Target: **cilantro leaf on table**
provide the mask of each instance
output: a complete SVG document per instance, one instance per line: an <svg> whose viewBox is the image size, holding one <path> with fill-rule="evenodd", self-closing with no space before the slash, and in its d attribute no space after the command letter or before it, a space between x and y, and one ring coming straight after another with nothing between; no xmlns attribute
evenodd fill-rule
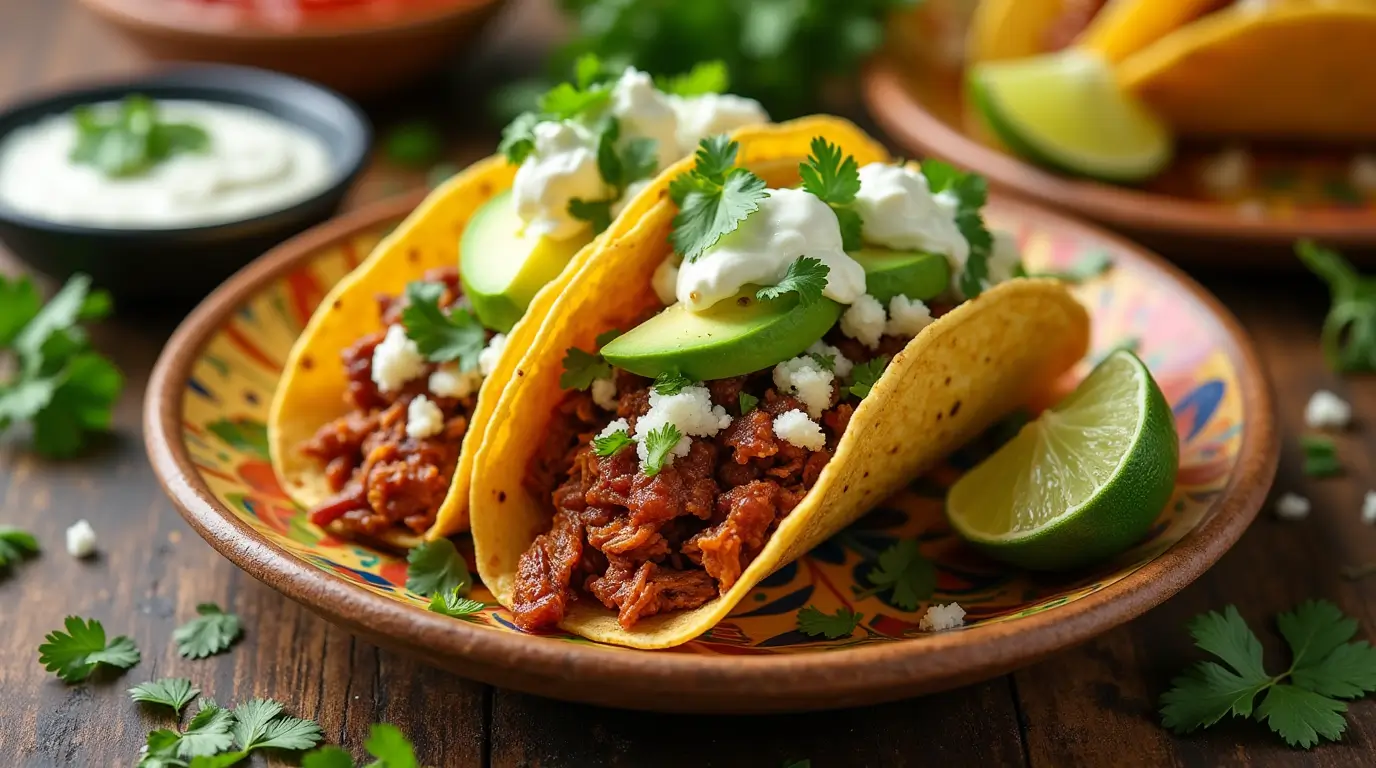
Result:
<svg viewBox="0 0 1376 768"><path fill-rule="evenodd" d="M677 394L687 387L694 386L697 382L677 371L666 371L658 376L655 380L653 387L657 394L668 396Z"/></svg>
<svg viewBox="0 0 1376 768"><path fill-rule="evenodd" d="M371 725L369 738L365 741L364 746L369 755L377 759L367 768L419 768L419 764L414 752L413 745L397 727L389 724L381 723Z"/></svg>
<svg viewBox="0 0 1376 768"><path fill-rule="evenodd" d="M1328 284L1331 304L1321 332L1321 346L1327 363L1334 371L1343 373L1376 371L1376 277L1361 274L1337 252L1320 246L1313 241L1301 240L1295 246L1297 255L1306 266Z"/></svg>
<svg viewBox="0 0 1376 768"><path fill-rule="evenodd" d="M443 615L456 618L461 618L481 612L487 605L481 601L475 600L463 596L461 588L457 587L446 592L438 592L433 595L428 610Z"/></svg>
<svg viewBox="0 0 1376 768"><path fill-rule="evenodd" d="M860 189L858 166L853 156L843 154L839 146L830 143L822 137L815 137L811 143L811 154L799 167L803 188L827 204L837 216L845 250L855 250L862 247L862 221L858 212L851 208Z"/></svg>
<svg viewBox="0 0 1376 768"><path fill-rule="evenodd" d="M100 109L81 105L71 112L78 136L69 156L72 163L91 166L112 178L136 176L179 153L202 153L208 151L211 142L209 134L196 124L160 121L157 103L142 94L135 94L125 97L115 109Z"/></svg>
<svg viewBox="0 0 1376 768"><path fill-rule="evenodd" d="M621 429L603 437L595 437L592 442L595 456L606 457L614 455L623 448L635 444L634 439L629 436L627 430Z"/></svg>
<svg viewBox="0 0 1376 768"><path fill-rule="evenodd" d="M863 400L867 397L874 385L881 378L889 360L888 356L881 355L867 362L855 364L852 370L851 378L852 382L848 388L849 393Z"/></svg>
<svg viewBox="0 0 1376 768"><path fill-rule="evenodd" d="M1181 734L1212 725L1228 715L1252 717L1265 723L1291 746L1311 748L1323 740L1338 740L1347 727L1342 715L1347 705L1338 699L1357 698L1376 690L1376 652L1366 641L1350 642L1358 627L1357 622L1343 615L1331 602L1310 600L1277 618L1277 626L1291 652L1291 665L1278 676L1265 671L1261 644L1233 605L1226 607L1223 613L1210 612L1193 619L1188 627L1198 646L1224 662L1200 661L1172 682L1172 688L1161 697L1162 725ZM1259 705L1255 704L1257 694L1265 694Z"/></svg>
<svg viewBox="0 0 1376 768"><path fill-rule="evenodd" d="M646 447L647 456L643 472L648 477L654 477L659 473L677 445L684 436L674 424L665 424L653 430L645 436L644 443Z"/></svg>
<svg viewBox="0 0 1376 768"><path fill-rule="evenodd" d="M718 94L728 91L730 84L729 72L724 62L719 60L697 62L689 72L671 76L655 77L656 88L665 93L686 98L710 94Z"/></svg>
<svg viewBox="0 0 1376 768"><path fill-rule="evenodd" d="M356 768L350 753L342 748L334 745L327 745L305 754L301 761L301 768Z"/></svg>
<svg viewBox="0 0 1376 768"><path fill-rule="evenodd" d="M1098 249L1087 252L1069 266L1061 270L1050 270L1026 272L1025 276L1037 278L1052 278L1075 284L1083 283L1108 271L1114 265L1110 253Z"/></svg>
<svg viewBox="0 0 1376 768"><path fill-rule="evenodd" d="M790 263L784 276L777 284L760 288L756 293L756 298L762 300L772 300L791 292L797 292L799 307L807 307L821 300L826 287L830 269L819 259L803 256Z"/></svg>
<svg viewBox="0 0 1376 768"><path fill-rule="evenodd" d="M323 731L315 721L283 715L283 705L275 700L255 699L233 708L234 720L233 734L235 746L241 751L246 753L258 749L267 748L298 751L312 748L322 739Z"/></svg>
<svg viewBox="0 0 1376 768"><path fill-rule="evenodd" d="M418 120L398 124L389 130L384 141L384 150L388 159L395 164L415 168L428 168L437 162L443 153L444 141L440 131L433 122L425 120Z"/></svg>
<svg viewBox="0 0 1376 768"><path fill-rule="evenodd" d="M676 252L688 262L693 262L724 235L734 231L744 219L757 210L761 201L769 196L765 181L748 170L734 167L738 145L723 134L703 139L695 155L695 167L674 179L670 185L670 196L681 210L674 217L670 239Z"/></svg>
<svg viewBox="0 0 1376 768"><path fill-rule="evenodd" d="M0 273L0 347L9 347L22 328L29 324L42 308L41 295L29 277L25 276L11 279Z"/></svg>
<svg viewBox="0 0 1376 768"><path fill-rule="evenodd" d="M186 730L177 735L174 752L175 756L185 758L200 756L212 756L229 749L234 743L233 729L235 725L235 715L228 709L220 707L213 699L203 699L199 709L188 725Z"/></svg>
<svg viewBox="0 0 1376 768"><path fill-rule="evenodd" d="M16 563L39 552L39 545L35 536L28 532L9 526L0 526L0 569L4 569L12 563Z"/></svg>
<svg viewBox="0 0 1376 768"><path fill-rule="evenodd" d="M836 639L851 635L863 618L863 614L839 607L833 615L824 613L814 606L809 605L799 610L797 617L798 630L809 636L824 636L828 639Z"/></svg>
<svg viewBox="0 0 1376 768"><path fill-rule="evenodd" d="M891 546L879 555L877 566L868 573L866 578L877 591L892 590L890 596L893 603L904 610L913 611L917 609L921 601L931 596L936 584L936 569L933 563L921 555L917 539L904 539Z"/></svg>
<svg viewBox="0 0 1376 768"><path fill-rule="evenodd" d="M143 683L127 690L133 702L142 702L170 707L178 717L185 706L199 695L200 690L192 685L191 680L184 678L165 678Z"/></svg>
<svg viewBox="0 0 1376 768"><path fill-rule="evenodd" d="M140 661L140 653L132 640L125 636L117 636L107 644L105 630L98 620L86 620L76 616L69 616L64 620L65 632L56 629L45 636L45 642L39 646L40 662L47 671L54 672L65 682L71 683L83 681L101 664L121 669L128 669Z"/></svg>
<svg viewBox="0 0 1376 768"><path fill-rule="evenodd" d="M407 304L402 313L402 323L408 336L427 359L433 362L446 362L458 360L460 369L467 372L477 368L479 357L487 341L485 328L469 310L460 306L451 307L447 312L438 307L446 286L437 282L415 281L408 284L406 291Z"/></svg>
<svg viewBox="0 0 1376 768"><path fill-rule="evenodd" d="M959 230L969 245L969 256L957 283L966 299L973 299L981 293L988 275L988 261L993 245L992 236L984 223L981 211L987 201L987 184L984 178L976 174L960 172L949 164L935 160L925 160L920 167L932 193L936 195L947 194L955 200L955 221Z"/></svg>
<svg viewBox="0 0 1376 768"><path fill-rule="evenodd" d="M751 411L757 406L759 398L741 391L738 395L738 404L741 415L745 415Z"/></svg>
<svg viewBox="0 0 1376 768"><path fill-rule="evenodd" d="M441 538L434 541L423 542L408 553L407 589L420 595L426 596L458 590L460 595L466 595L472 586L472 578L465 559L450 540Z"/></svg>
<svg viewBox="0 0 1376 768"><path fill-rule="evenodd" d="M1318 435L1303 435L1300 440L1304 456L1303 470L1306 475L1312 477L1328 477L1337 475L1342 473L1342 467L1337 457L1335 442L1330 438Z"/></svg>
<svg viewBox="0 0 1376 768"><path fill-rule="evenodd" d="M562 362L564 370L559 382L562 389L588 390L594 380L601 378L609 378L613 375L611 367L598 353L591 353L576 347L569 347Z"/></svg>
<svg viewBox="0 0 1376 768"><path fill-rule="evenodd" d="M227 650L242 634L242 622L237 615L223 612L219 606L213 603L202 603L196 607L198 617L180 626L174 630L173 636L179 655L185 658L198 659L218 654Z"/></svg>

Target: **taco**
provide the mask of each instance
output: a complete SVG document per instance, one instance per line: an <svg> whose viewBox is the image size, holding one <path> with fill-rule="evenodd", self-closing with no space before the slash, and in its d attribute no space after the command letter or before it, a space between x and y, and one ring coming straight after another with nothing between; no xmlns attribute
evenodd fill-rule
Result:
<svg viewBox="0 0 1376 768"><path fill-rule="evenodd" d="M608 243L619 240L656 201L636 198L655 173L691 151L701 137L768 119L756 102L714 92L725 84L720 65L706 65L662 87L634 68L604 79L593 60L579 61L579 83L558 86L543 99L541 112L522 115L505 130L501 154L479 161L441 186L325 297L291 351L269 415L269 440L274 467L285 490L321 525L338 534L403 547L466 530L472 461L501 393L553 301L580 265L596 259Z"/></svg>
<svg viewBox="0 0 1376 768"><path fill-rule="evenodd" d="M477 458L472 491L472 532L480 577L524 630L561 628L599 642L642 648L664 648L688 641L715 625L763 578L841 529L923 470L1050 384L1084 354L1088 341L1088 314L1057 281L1022 279L1012 238L983 228L984 182L939 163L900 165L862 131L839 119L811 118L704 141L695 158L679 162L646 191L658 201L625 233L579 270L553 304L518 370L523 385L503 393ZM596 397L597 386L611 389L614 399Z"/></svg>

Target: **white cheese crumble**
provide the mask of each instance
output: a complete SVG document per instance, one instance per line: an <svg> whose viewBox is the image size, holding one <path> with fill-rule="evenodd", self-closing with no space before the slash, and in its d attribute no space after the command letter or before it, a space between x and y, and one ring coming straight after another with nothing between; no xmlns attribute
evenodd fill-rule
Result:
<svg viewBox="0 0 1376 768"><path fill-rule="evenodd" d="M777 437L797 447L813 451L820 450L825 447L826 438L821 426L800 410L793 409L777 416L773 422L773 430Z"/></svg>
<svg viewBox="0 0 1376 768"><path fill-rule="evenodd" d="M630 428L626 418L618 418L609 423L602 431L597 434L596 438L600 439L608 437L613 434L624 431L630 436Z"/></svg>
<svg viewBox="0 0 1376 768"><path fill-rule="evenodd" d="M878 347L879 341L885 330L886 322L885 310L878 300L868 294L861 294L841 316L840 327L844 335L855 339L872 349Z"/></svg>
<svg viewBox="0 0 1376 768"><path fill-rule="evenodd" d="M1252 170L1252 159L1250 153L1244 148L1235 146L1227 149L1210 158L1200 169L1200 180L1215 195L1223 197L1231 197L1241 193L1248 183Z"/></svg>
<svg viewBox="0 0 1376 768"><path fill-rule="evenodd" d="M479 355L478 368L481 376L485 378L492 375L498 364L505 349L507 338L506 334L498 333L493 335Z"/></svg>
<svg viewBox="0 0 1376 768"><path fill-rule="evenodd" d="M953 602L945 605L935 604L928 607L919 622L919 629L923 631L935 632L953 629L963 626L966 612L958 603Z"/></svg>
<svg viewBox="0 0 1376 768"><path fill-rule="evenodd" d="M691 263L686 261L680 267L675 296L691 311L700 311L737 294L745 285L776 285L785 275L790 265L802 256L819 260L829 268L824 296L844 304L852 303L864 294L866 281L863 267L844 252L838 219L829 206L807 191L799 189L771 189L757 211L744 220L735 231L720 238L716 244Z"/></svg>
<svg viewBox="0 0 1376 768"><path fill-rule="evenodd" d="M421 439L430 437L439 433L444 427L444 414L438 406L424 395L416 396L408 405L407 414L406 434L413 439Z"/></svg>
<svg viewBox="0 0 1376 768"><path fill-rule="evenodd" d="M954 206L932 194L928 182L918 170L905 166L880 163L871 163L859 169L861 186L854 207L863 219L862 236L865 241L875 245L904 250L921 250L946 256L956 274L962 270L969 254L969 246L956 224Z"/></svg>
<svg viewBox="0 0 1376 768"><path fill-rule="evenodd" d="M719 134L727 133L744 126L769 122L769 116L760 104L755 100L731 94L704 94L691 97L668 96L669 102L678 118L677 137L680 153L686 155L694 153L702 139Z"/></svg>
<svg viewBox="0 0 1376 768"><path fill-rule="evenodd" d="M614 380L605 378L598 378L591 383L591 395L596 405L608 411L614 411L618 409L619 402L616 396L617 392Z"/></svg>
<svg viewBox="0 0 1376 768"><path fill-rule="evenodd" d="M82 519L66 529L66 548L69 555L75 558L84 558L93 554L96 550L97 536L89 522Z"/></svg>
<svg viewBox="0 0 1376 768"><path fill-rule="evenodd" d="M903 295L896 295L889 302L889 318L884 327L884 334L893 336L916 337L922 330L934 321L929 308L921 300L911 300Z"/></svg>
<svg viewBox="0 0 1376 768"><path fill-rule="evenodd" d="M383 393L398 391L408 382L418 377L424 373L426 362L415 343L407 337L404 327L400 325L392 325L388 329L382 342L378 344L374 351L371 369L371 378Z"/></svg>
<svg viewBox="0 0 1376 768"><path fill-rule="evenodd" d="M660 301L667 306L677 302L676 289L680 270L675 257L671 255L658 266L652 276L652 285L655 292Z"/></svg>
<svg viewBox="0 0 1376 768"><path fill-rule="evenodd" d="M1275 514L1279 519L1291 521L1298 521L1307 518L1311 509L1310 501L1306 498L1293 493L1285 493L1277 499L1275 506Z"/></svg>
<svg viewBox="0 0 1376 768"><path fill-rule="evenodd" d="M479 390L483 381L483 376L477 371L461 372L457 365L452 363L443 365L430 375L427 382L428 390L433 394L440 397L457 398L465 398L471 396Z"/></svg>
<svg viewBox="0 0 1376 768"><path fill-rule="evenodd" d="M1343 429L1347 427L1351 419L1352 413L1351 405L1329 390L1318 390L1312 395L1305 408L1304 417L1306 426L1313 429Z"/></svg>
<svg viewBox="0 0 1376 768"><path fill-rule="evenodd" d="M836 377L843 378L851 374L853 367L853 362L844 356L838 348L819 340L810 346L806 351L809 355L814 354L831 358L833 363L833 371Z"/></svg>
<svg viewBox="0 0 1376 768"><path fill-rule="evenodd" d="M835 375L832 371L827 370L809 356L802 356L777 364L773 371L773 379L777 387L782 391L794 395L803 402L812 418L817 418L830 406Z"/></svg>
<svg viewBox="0 0 1376 768"><path fill-rule="evenodd" d="M534 149L516 172L512 188L512 195L518 216L526 223L526 232L559 240L568 239L584 231L590 223L574 217L568 211L570 201L575 198L590 200L604 199L607 195L607 187L599 171L596 156L597 139L587 127L576 122L550 122L538 123L534 129Z"/></svg>
<svg viewBox="0 0 1376 768"><path fill-rule="evenodd" d="M1349 169L1349 181L1351 185L1359 190L1367 192L1376 192L1376 155L1363 153L1354 156Z"/></svg>
<svg viewBox="0 0 1376 768"><path fill-rule="evenodd" d="M610 112L618 119L620 131L619 142L624 144L635 138L648 138L655 141L659 169L666 168L680 157L677 135L678 117L667 96L656 88L652 77L647 73L628 67L611 89Z"/></svg>
<svg viewBox="0 0 1376 768"><path fill-rule="evenodd" d="M648 459L648 452L645 439L651 432L668 424L675 425L682 437L665 462L665 467L677 457L687 456L691 446L690 437L712 437L730 424L731 419L722 406L712 404L709 389L704 386L689 386L672 395L662 395L652 389L649 394L649 411L638 419L633 437L638 441L637 450L643 470Z"/></svg>
<svg viewBox="0 0 1376 768"><path fill-rule="evenodd" d="M1368 525L1376 524L1376 491L1368 491L1364 498L1361 514L1361 518L1362 522Z"/></svg>

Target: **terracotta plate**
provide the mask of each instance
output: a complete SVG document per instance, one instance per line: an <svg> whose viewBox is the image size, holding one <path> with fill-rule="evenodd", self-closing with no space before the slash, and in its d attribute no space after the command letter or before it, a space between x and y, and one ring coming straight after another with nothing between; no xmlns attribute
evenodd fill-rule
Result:
<svg viewBox="0 0 1376 768"><path fill-rule="evenodd" d="M189 523L217 550L259 579L352 631L478 680L553 697L644 709L716 712L797 710L858 705L948 688L1000 674L1126 622L1181 589L1218 559L1253 519L1274 475L1278 449L1268 389L1243 331L1217 301L1164 261L1110 235L1031 206L995 199L988 212L993 221L1018 233L1033 270L1068 264L1088 252L1107 251L1117 266L1077 292L1094 317L1094 355L1132 339L1173 405L1183 445L1179 487L1146 541L1110 564L1074 574L1033 577L984 559L961 545L941 516L944 489L977 457L961 454L804 558L769 577L733 615L699 640L665 653L616 649L565 636L522 634L496 606L466 622L427 612L422 599L404 589L406 565L402 558L334 538L312 525L278 488L266 454L264 419L288 349L320 298L418 201L414 197L362 210L306 233L268 254L224 285L194 312L171 339L154 371L146 402L147 439L152 465ZM916 536L935 567L935 592L915 610L906 610L867 584L878 554L900 538ZM797 610L810 604L828 611L847 605L865 616L852 636L831 641L803 636L795 627ZM968 627L938 635L918 631L918 620L928 601L958 601L968 612Z"/></svg>

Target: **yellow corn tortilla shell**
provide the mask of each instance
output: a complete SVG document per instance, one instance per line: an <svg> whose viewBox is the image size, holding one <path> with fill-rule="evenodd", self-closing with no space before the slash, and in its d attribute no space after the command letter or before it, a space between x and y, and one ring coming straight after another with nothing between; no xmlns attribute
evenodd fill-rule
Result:
<svg viewBox="0 0 1376 768"><path fill-rule="evenodd" d="M1057 281L1023 279L1000 285L938 319L907 345L856 410L834 456L806 498L781 523L765 547L727 594L699 608L646 618L629 631L621 629L614 612L584 600L573 605L561 627L595 641L638 648L666 648L691 640L717 624L765 577L857 519L864 512L1045 387L1083 356L1088 344L1088 314ZM611 328L624 329L648 311L662 307L651 287L651 275L670 252L667 240L676 206L662 198L628 235L609 243L596 262L583 267L556 301L517 372L522 384L505 392L477 457L472 490L472 532L480 577L502 604L511 607L519 558L538 534L548 530L553 509L548 494L531 494L521 480L563 394L558 382L568 347L593 348L595 336ZM777 188L798 183L798 161L806 156L812 136L822 135L863 164L890 160L885 151L851 124L836 119L812 118L774 127L741 131L739 160ZM659 197L668 179L659 178Z"/></svg>
<svg viewBox="0 0 1376 768"><path fill-rule="evenodd" d="M968 63L973 63L1030 57L1045 52L1045 38L1048 28L1064 12L1065 0L981 0L971 20L966 41Z"/></svg>
<svg viewBox="0 0 1376 768"><path fill-rule="evenodd" d="M1111 62L1116 62L1216 7L1221 0L1109 0L1075 41L1075 45L1095 51ZM1050 29L1066 12L1067 0L984 0L977 6L966 40L970 63L1031 57L1047 52L1046 37Z"/></svg>
<svg viewBox="0 0 1376 768"><path fill-rule="evenodd" d="M1204 15L1220 5L1220 0L1110 0L1076 41L1076 45L1097 52L1110 62L1118 62L1166 35Z"/></svg>
<svg viewBox="0 0 1376 768"><path fill-rule="evenodd" d="M1360 73L1372 71L1369 57L1376 38L1376 4L1368 0L1290 1L1260 11L1237 5L1210 15L1176 31L1122 61L1119 80L1179 132L1187 135L1320 140L1368 140L1376 138L1376 88Z"/></svg>

